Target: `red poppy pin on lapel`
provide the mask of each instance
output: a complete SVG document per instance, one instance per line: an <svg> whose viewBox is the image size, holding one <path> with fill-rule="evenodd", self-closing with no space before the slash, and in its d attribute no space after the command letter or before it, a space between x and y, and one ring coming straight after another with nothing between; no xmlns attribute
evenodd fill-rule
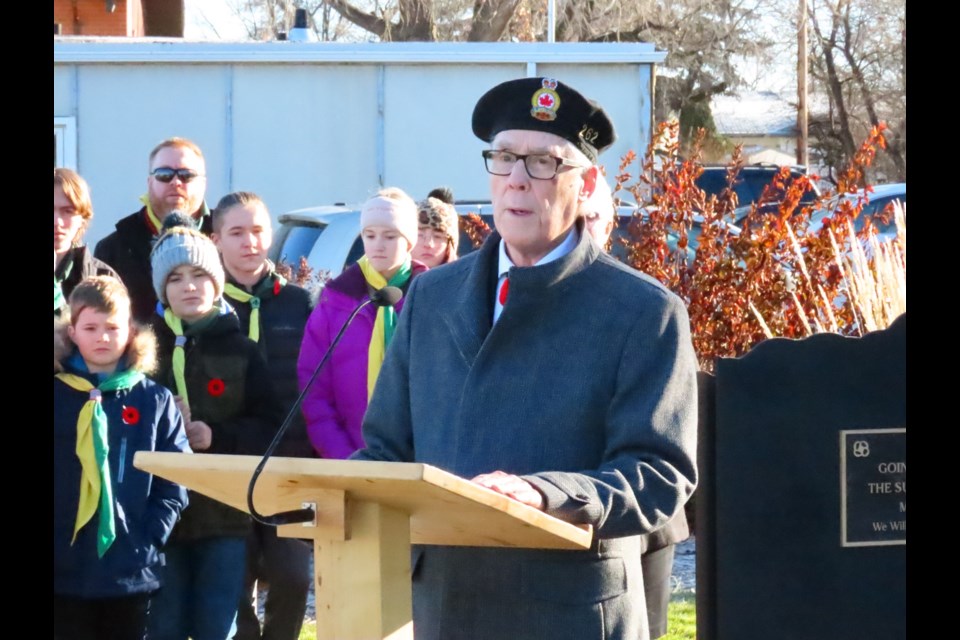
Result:
<svg viewBox="0 0 960 640"><path fill-rule="evenodd" d="M140 420L140 413L137 408L130 406L123 406L121 417L124 424L131 425L137 424Z"/></svg>
<svg viewBox="0 0 960 640"><path fill-rule="evenodd" d="M213 378L208 382L207 389L208 393L212 396L217 397L221 396L225 390L225 384L223 380L218 378Z"/></svg>

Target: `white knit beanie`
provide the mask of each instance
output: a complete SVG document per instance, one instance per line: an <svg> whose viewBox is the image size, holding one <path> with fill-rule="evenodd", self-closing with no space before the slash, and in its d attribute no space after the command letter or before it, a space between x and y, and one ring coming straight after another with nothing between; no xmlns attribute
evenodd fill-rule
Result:
<svg viewBox="0 0 960 640"><path fill-rule="evenodd" d="M395 198L382 195L377 195L365 202L361 209L360 223L362 230L370 226L382 226L395 229L405 238L409 241L411 248L416 245L418 233L418 215L416 203L408 195L404 198Z"/></svg>
<svg viewBox="0 0 960 640"><path fill-rule="evenodd" d="M187 264L201 268L211 276L215 286L215 297L220 298L223 292L225 277L218 252L213 242L195 228L191 218L179 212L171 212L165 217L162 231L151 252L152 282L158 298L164 305L168 304L165 289L167 279L172 271L182 265Z"/></svg>

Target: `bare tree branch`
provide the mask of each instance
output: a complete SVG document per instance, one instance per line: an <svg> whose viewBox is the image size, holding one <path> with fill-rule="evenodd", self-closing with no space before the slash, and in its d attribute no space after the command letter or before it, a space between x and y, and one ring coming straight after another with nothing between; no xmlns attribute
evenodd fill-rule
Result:
<svg viewBox="0 0 960 640"><path fill-rule="evenodd" d="M905 25L904 0L831 0L810 4L808 22L812 30L811 77L821 84L836 112L836 120L818 122L812 127L816 140L815 145L830 165L843 166L856 150L854 141L863 138L871 128L883 123L887 126L883 136L887 144L882 156L888 160L884 163L879 155L871 171L883 173L890 171L897 180L906 180L906 157L905 118L906 104L904 59Z"/></svg>
<svg viewBox="0 0 960 640"><path fill-rule="evenodd" d="M326 0L325 4L329 5L350 22L382 38L387 30L387 24L385 20L373 14L362 11L355 7L352 3L341 0Z"/></svg>
<svg viewBox="0 0 960 640"><path fill-rule="evenodd" d="M474 7L474 17L468 38L470 42L497 41L501 39L514 15L521 0L475 0Z"/></svg>

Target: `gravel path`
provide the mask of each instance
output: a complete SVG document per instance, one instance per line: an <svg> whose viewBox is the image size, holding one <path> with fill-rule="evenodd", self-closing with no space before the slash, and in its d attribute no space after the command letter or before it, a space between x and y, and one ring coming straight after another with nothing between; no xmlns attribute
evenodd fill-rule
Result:
<svg viewBox="0 0 960 640"><path fill-rule="evenodd" d="M672 579L673 593L695 592L696 584L696 574L695 570L696 548L695 538L691 537L687 540L678 544L675 551L674 564ZM311 588L308 598L305 620L315 621L315 604L313 588ZM262 621L265 591L261 591L258 595L258 612ZM311 572L312 570L312 558L311 560Z"/></svg>

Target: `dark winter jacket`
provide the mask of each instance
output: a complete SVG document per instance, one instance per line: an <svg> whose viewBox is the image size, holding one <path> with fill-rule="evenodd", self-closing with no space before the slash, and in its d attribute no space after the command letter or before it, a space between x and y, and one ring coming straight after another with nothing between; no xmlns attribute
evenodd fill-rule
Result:
<svg viewBox="0 0 960 640"><path fill-rule="evenodd" d="M212 444L207 450L194 453L263 455L283 417L266 364L256 345L240 331L237 315L230 311L217 317L213 324L197 335L191 335L188 328L185 349L185 375L192 421L204 421L212 430ZM213 499L190 491L191 507L186 510L173 535L175 541L184 541L216 536L247 536L251 520L247 514ZM172 357L175 337L162 318L157 317L154 326L159 342L159 365L157 380L176 393L177 389L172 370Z"/></svg>
<svg viewBox="0 0 960 640"><path fill-rule="evenodd" d="M82 527L71 546L79 499L81 465L76 453L77 420L81 409L89 396L72 388L55 376L53 383L54 443L53 450L54 594L88 598L107 598L155 591L160 585L157 573L162 548L187 502L187 490L181 486L132 467L133 455L138 451L190 452L182 417L169 390L146 378L126 391L102 392L101 405L108 419L109 462L115 507L116 538L101 559L97 554L98 513ZM73 346L61 335L55 337L55 362L68 372L82 376L95 385L99 384L98 376L87 371L81 358L63 358L63 350Z"/></svg>
<svg viewBox="0 0 960 640"><path fill-rule="evenodd" d="M108 276L119 278L118 274L107 264L94 257L85 245L71 249L69 254L64 256L54 273L55 277L61 281L61 287L65 303L76 286L86 277L95 276ZM59 317L61 309L57 309L53 311L55 317Z"/></svg>
<svg viewBox="0 0 960 640"><path fill-rule="evenodd" d="M147 323L152 320L158 300L152 284L152 271L150 257L154 235L146 217L146 207L123 218L116 223L116 230L97 243L94 256L112 267L117 272L129 291L134 319L142 323ZM207 214L208 210L205 204L200 208L203 213L200 230L208 236L212 229L211 216Z"/></svg>
<svg viewBox="0 0 960 640"><path fill-rule="evenodd" d="M260 295L260 321L258 346L267 363L271 379L286 418L299 393L296 367L305 325L311 313L313 301L308 291L291 283L281 285L277 275L273 272L257 285L252 290L268 289L266 293ZM302 413L298 410L294 420L273 455L293 457L315 457L316 455L308 438ZM238 316L242 333L249 336L251 306L249 302L241 302L229 297L229 302ZM227 273L228 281L241 288L231 278Z"/></svg>

